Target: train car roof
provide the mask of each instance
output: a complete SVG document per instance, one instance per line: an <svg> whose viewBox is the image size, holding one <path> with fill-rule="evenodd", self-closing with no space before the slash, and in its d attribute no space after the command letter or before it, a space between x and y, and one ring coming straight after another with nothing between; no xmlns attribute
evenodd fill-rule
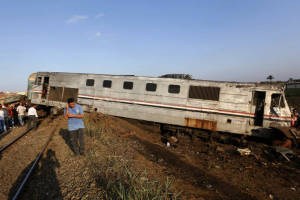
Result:
<svg viewBox="0 0 300 200"><path fill-rule="evenodd" d="M269 84L271 83L251 82L246 82L226 81L209 80L195 79L181 79L177 78L159 77L144 76L128 75L124 75L108 74L104 74L86 73L82 73L64 72L37 72L37 74L60 74L79 75L96 75L109 76L118 77L137 78L149 78L155 80L163 79L166 80L172 80L178 82L186 81L190 81L195 83L200 82L204 82L220 84L231 84L241 88L245 87L257 87L265 89L273 89L277 90L279 89L283 90L285 88L285 84L281 83L275 83Z"/></svg>

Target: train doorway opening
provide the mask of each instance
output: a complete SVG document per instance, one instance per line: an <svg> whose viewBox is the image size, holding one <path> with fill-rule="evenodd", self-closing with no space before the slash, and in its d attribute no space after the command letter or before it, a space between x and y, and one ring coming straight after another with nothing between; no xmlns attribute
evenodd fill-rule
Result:
<svg viewBox="0 0 300 200"><path fill-rule="evenodd" d="M256 126L261 126L263 125L264 113L265 102L266 92L259 91L255 91L254 94L253 102L256 107L255 109L254 124Z"/></svg>
<svg viewBox="0 0 300 200"><path fill-rule="evenodd" d="M48 92L49 81L49 77L45 76L47 77L44 77L44 80L42 90L42 99L46 99Z"/></svg>

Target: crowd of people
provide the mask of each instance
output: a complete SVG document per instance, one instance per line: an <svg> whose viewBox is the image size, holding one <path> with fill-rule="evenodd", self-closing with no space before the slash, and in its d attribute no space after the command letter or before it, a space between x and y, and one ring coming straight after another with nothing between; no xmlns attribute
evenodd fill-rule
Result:
<svg viewBox="0 0 300 200"><path fill-rule="evenodd" d="M33 125L36 129L36 118L38 117L36 112L35 105L30 105L29 103L25 104L21 102L17 104L3 104L5 105L0 104L0 133L1 133L15 127L24 126L26 121L28 121L28 128L31 128L33 122Z"/></svg>

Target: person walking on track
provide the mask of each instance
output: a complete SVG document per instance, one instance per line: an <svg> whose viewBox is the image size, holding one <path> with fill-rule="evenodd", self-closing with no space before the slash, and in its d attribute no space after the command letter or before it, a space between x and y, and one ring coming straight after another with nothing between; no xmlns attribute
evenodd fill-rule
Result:
<svg viewBox="0 0 300 200"><path fill-rule="evenodd" d="M36 131L37 129L37 119L38 117L36 109L36 105L33 105L29 108L28 113L28 123L27 130L30 130L32 127L32 123L33 125L33 127Z"/></svg>
<svg viewBox="0 0 300 200"><path fill-rule="evenodd" d="M69 97L67 106L64 112L64 118L69 121L68 122L68 132L69 130L72 145L75 155L84 155L84 128L85 128L83 120L83 115L84 115L82 107L80 105L76 104L74 98L70 98Z"/></svg>
<svg viewBox="0 0 300 200"><path fill-rule="evenodd" d="M5 129L8 130L9 130L10 126L9 125L9 114L7 106L7 104L5 104L2 108L2 109L4 113L4 117Z"/></svg>
<svg viewBox="0 0 300 200"><path fill-rule="evenodd" d="M0 104L0 133L3 133L1 132L6 131L5 123L4 116L4 112L2 106L2 104Z"/></svg>
<svg viewBox="0 0 300 200"><path fill-rule="evenodd" d="M20 104L17 108L19 122L22 127L24 124L24 119L26 108L27 107L23 106L23 103L20 103Z"/></svg>

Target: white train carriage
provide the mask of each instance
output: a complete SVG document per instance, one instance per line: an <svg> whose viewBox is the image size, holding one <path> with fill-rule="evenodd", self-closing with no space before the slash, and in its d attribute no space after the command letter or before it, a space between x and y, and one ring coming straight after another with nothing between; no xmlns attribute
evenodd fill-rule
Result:
<svg viewBox="0 0 300 200"><path fill-rule="evenodd" d="M33 75L37 77L30 90L32 103L37 104L61 108L65 107L67 99L71 97L75 98L79 104L83 105L85 111L90 111L95 108L100 112L111 115L185 127L250 135L262 133L257 131L275 124L281 126L290 126L291 118L291 114L285 98L284 87L268 84L226 82L165 78L147 77L124 75L110 75L52 72L39 72Z"/></svg>

